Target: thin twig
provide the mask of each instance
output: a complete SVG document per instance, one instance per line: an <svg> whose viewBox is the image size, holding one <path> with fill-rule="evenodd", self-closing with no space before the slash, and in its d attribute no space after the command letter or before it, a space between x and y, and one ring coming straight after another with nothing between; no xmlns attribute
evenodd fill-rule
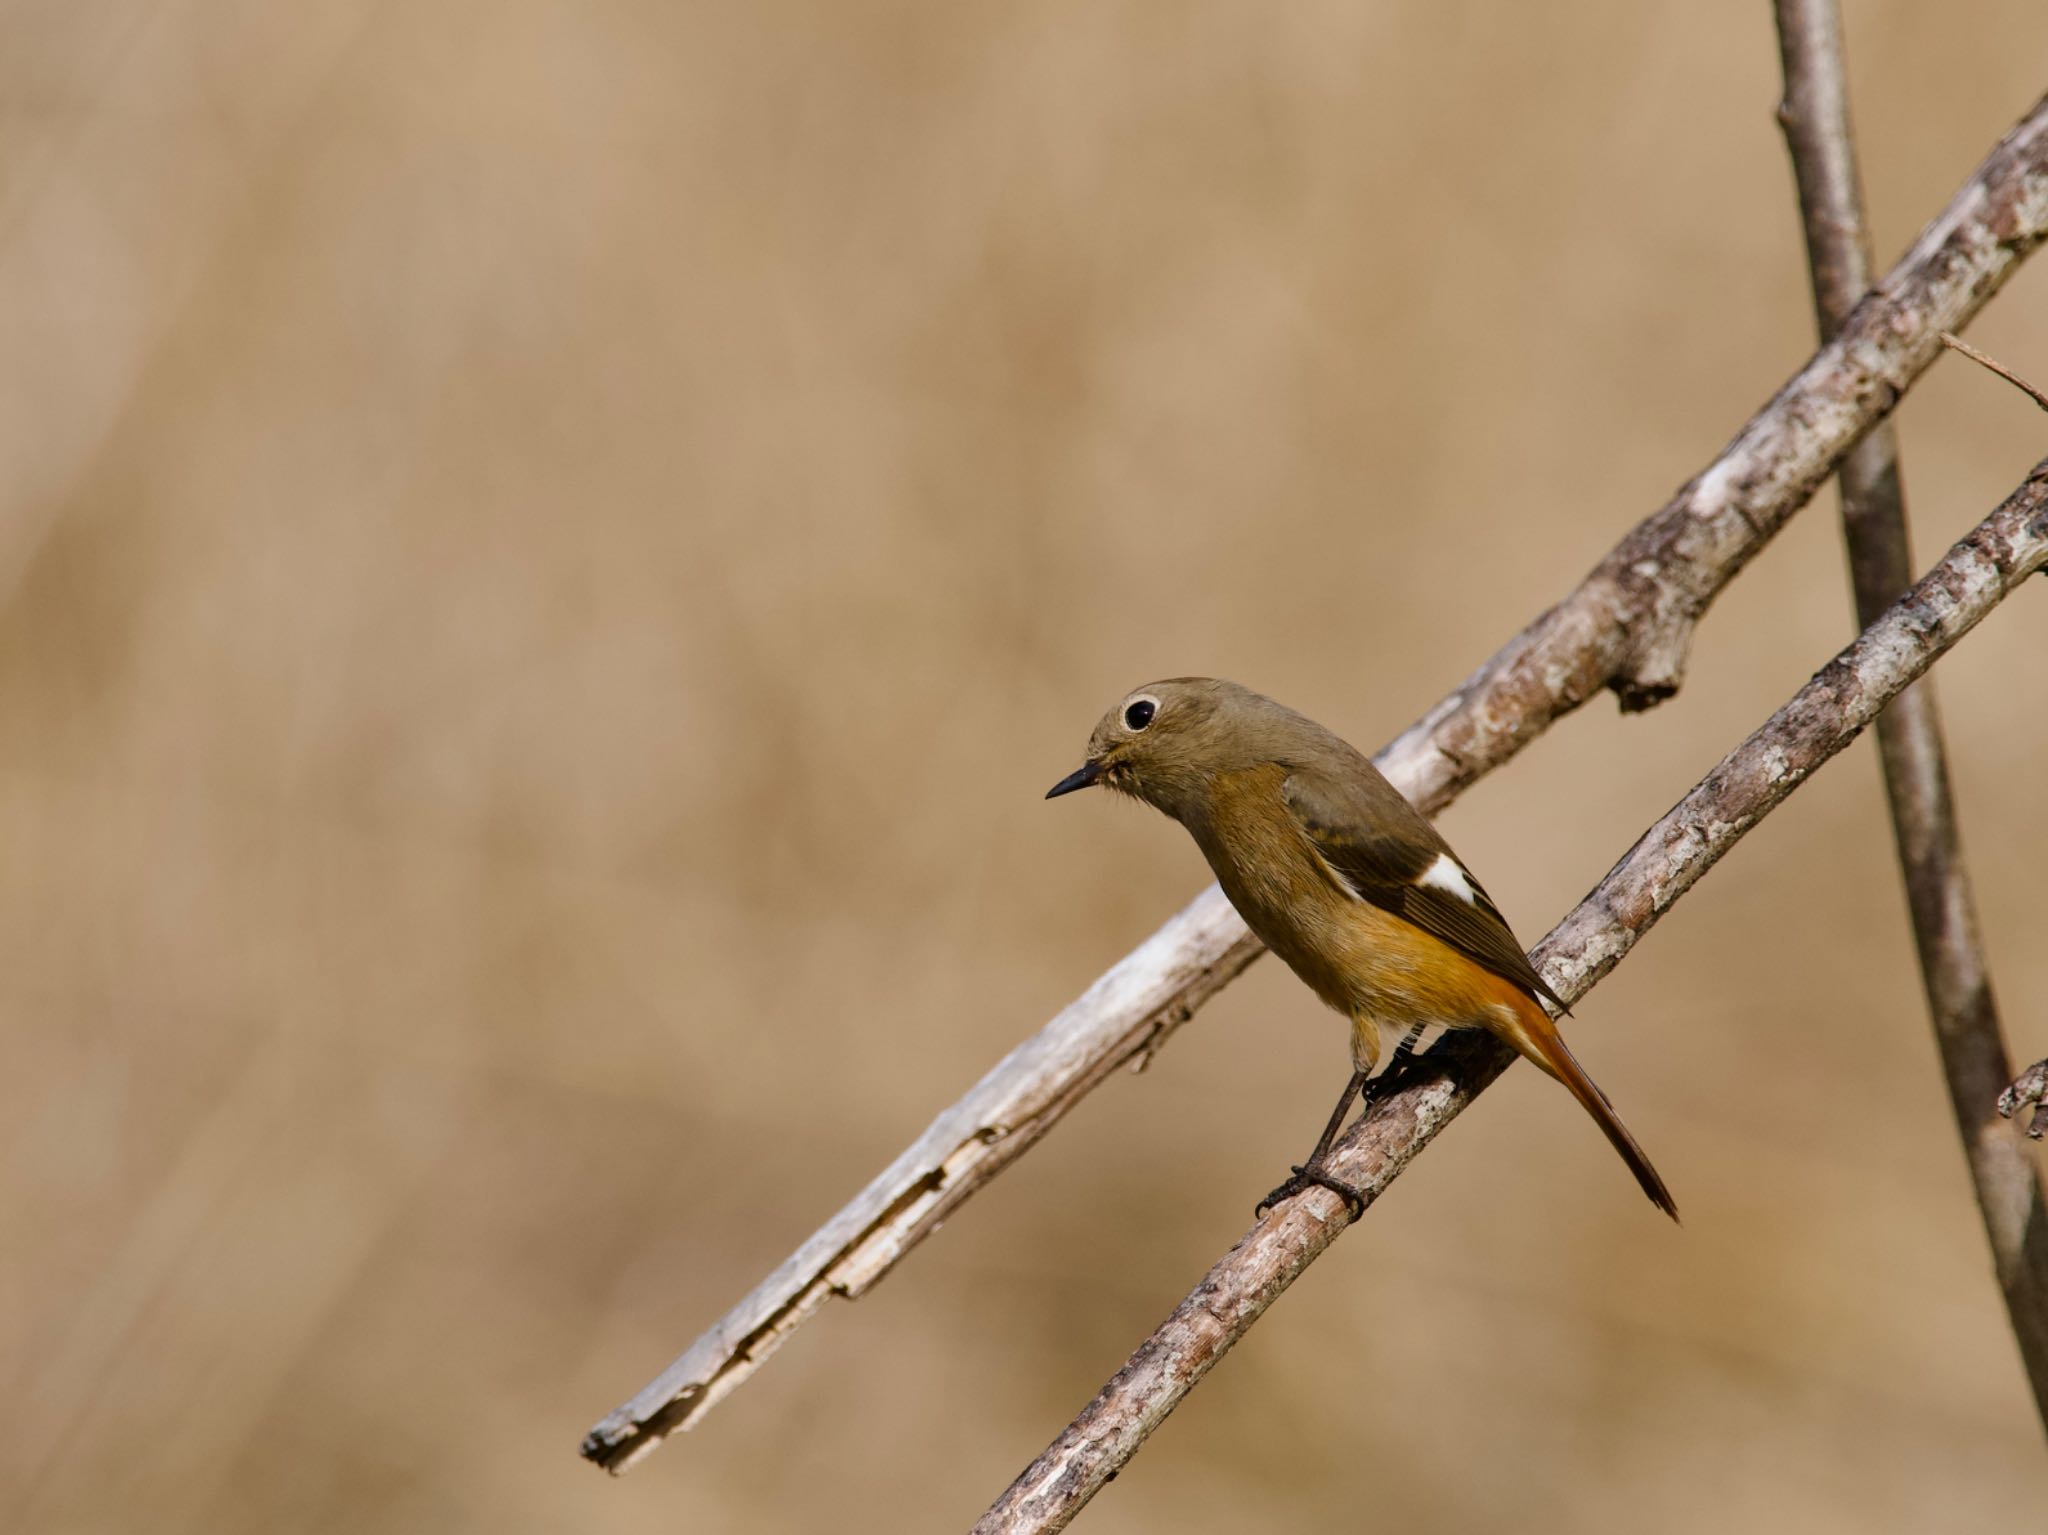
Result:
<svg viewBox="0 0 2048 1535"><path fill-rule="evenodd" d="M1955 816L1932 678L1909 690L1877 720L1876 734L1923 983L1956 1122L1991 1246L1995 1270L2040 1415L2048 1425L2048 1216L2033 1159L2012 1136L1991 1133L1998 1094L2012 1078ZM1820 336L1829 340L1862 298L1870 276L1869 240L1859 181L1836 0L1775 0L1785 87L1779 111L1797 181ZM1888 422L1872 431L1844 460L1839 471L1841 513L1859 625L1868 625L1906 588L1911 568L1910 544L1894 430ZM1944 332L1940 339L2015 384L2048 409L2048 398L1988 357Z"/></svg>
<svg viewBox="0 0 2048 1535"><path fill-rule="evenodd" d="M1838 336L1781 388L1710 465L1625 538L1565 600L1533 622L1377 757L1388 778L1431 814L1566 714L1609 688L1629 710L1650 707L1678 689L1694 627L1705 610L1940 352L1939 333L1965 324L2048 234L2048 99L2043 100L2001 141ZM582 1453L617 1472L728 1394L832 1296L857 1297L1119 1066L1152 1050L1261 951L1213 885L939 1116L911 1147L652 1382L588 1433Z"/></svg>
<svg viewBox="0 0 2048 1535"><path fill-rule="evenodd" d="M1925 578L1728 756L1636 843L1599 886L1531 954L1548 983L1567 1000L1576 1000L1613 969L1657 919L1751 828L1869 724L1879 711L2048 558L2048 459ZM1269 1306L1353 1222L1340 1195L1317 1187L1280 1205L1247 1232L1043 1454L1020 1475L974 1527L974 1535L1031 1535L1063 1529ZM1430 1053L1417 1077L1389 1094L1338 1141L1327 1169L1374 1200L1445 1125L1515 1059L1512 1049L1475 1029Z"/></svg>
<svg viewBox="0 0 2048 1535"><path fill-rule="evenodd" d="M2048 412L2048 394L2026 379L1968 343L1951 334L1943 333L1940 339L1945 346L1964 355L2011 384L2027 395L2044 410Z"/></svg>

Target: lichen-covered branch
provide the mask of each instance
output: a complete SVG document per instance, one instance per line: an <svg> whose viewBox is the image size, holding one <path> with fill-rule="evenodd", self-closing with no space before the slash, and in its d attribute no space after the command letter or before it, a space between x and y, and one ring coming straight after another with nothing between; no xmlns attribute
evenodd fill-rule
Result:
<svg viewBox="0 0 2048 1535"><path fill-rule="evenodd" d="M1922 977L1952 1107L1993 1253L1994 1267L2041 1417L2048 1424L2048 1216L2033 1159L2013 1136L1994 1133L1995 1100L2012 1077L1953 807L1933 678L1904 691L1876 721L1876 735ZM1785 87L1779 111L1797 183L1821 340L1836 334L1867 289L1872 264L1849 113L1840 21L1836 0L1775 0ZM1843 526L1859 625L1871 624L1908 585L1912 558L1894 433L1886 422L1858 442L1838 471Z"/></svg>
<svg viewBox="0 0 2048 1535"><path fill-rule="evenodd" d="M1940 333L1964 325L2048 234L2048 100L2041 102L2001 141L1832 343L1821 349L1665 507L1636 527L1564 600L1537 619L1377 757L1388 778L1431 814L1579 705L1611 688L1627 709L1649 707L1677 689L1694 626L1706 608L1940 352ZM617 1472L725 1396L832 1296L858 1296L1117 1067L1143 1059L1261 951L1213 885L1033 1037L1017 1047L861 1193L651 1383L592 1429L581 1446L587 1458Z"/></svg>
<svg viewBox="0 0 2048 1535"><path fill-rule="evenodd" d="M2048 563L2048 460L2042 461L2022 486L1907 594L1737 748L1637 842L1602 882L1531 954L1548 983L1567 1001L1576 1000L1614 968L1643 934L1747 832L1871 722L1881 710L2024 579ZM1242 1237L1047 1450L1018 1477L975 1526L973 1535L1031 1535L1063 1529L1270 1305L1353 1222L1342 1196L1316 1187L1278 1206ZM1409 1162L1515 1058L1511 1048L1477 1030L1451 1036L1335 1144L1326 1166L1374 1201Z"/></svg>

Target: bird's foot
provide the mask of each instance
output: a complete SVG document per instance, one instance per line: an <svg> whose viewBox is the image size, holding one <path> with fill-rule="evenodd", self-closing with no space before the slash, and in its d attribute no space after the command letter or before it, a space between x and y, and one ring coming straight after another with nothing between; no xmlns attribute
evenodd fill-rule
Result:
<svg viewBox="0 0 2048 1535"><path fill-rule="evenodd" d="M2028 1105L2034 1105L2034 1111L2024 1133L2038 1140L2048 1134L2048 1058L2032 1065L2000 1094L1996 1105L2002 1117L2013 1118Z"/></svg>
<svg viewBox="0 0 2048 1535"><path fill-rule="evenodd" d="M1351 1218L1355 1220L1362 1215L1366 1204L1366 1195L1356 1187L1324 1171L1319 1163L1293 1166L1289 1178L1269 1192L1255 1207L1255 1217L1262 1219L1272 1207L1313 1187L1321 1187L1336 1193L1345 1200Z"/></svg>

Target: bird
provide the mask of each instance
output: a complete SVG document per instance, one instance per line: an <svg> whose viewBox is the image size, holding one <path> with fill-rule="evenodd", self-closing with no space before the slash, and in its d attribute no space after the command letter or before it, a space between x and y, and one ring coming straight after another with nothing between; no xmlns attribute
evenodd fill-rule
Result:
<svg viewBox="0 0 2048 1535"><path fill-rule="evenodd" d="M1049 800L1096 784L1154 807L1188 830L1225 893L1253 933L1351 1027L1352 1075L1310 1157L1260 1203L1258 1213L1315 1185L1342 1195L1354 1218L1363 1211L1363 1193L1326 1170L1326 1158L1354 1101L1370 1103L1396 1061L1428 1050L1446 1031L1484 1028L1567 1088L1606 1135L1653 1204L1677 1221L1677 1204L1645 1152L1566 1045L1546 1004L1565 1014L1565 1004L1538 973L1493 900L1435 828L1360 751L1317 722L1239 684L1215 678L1183 677L1148 683L1125 696L1094 726L1083 765L1051 787Z"/></svg>

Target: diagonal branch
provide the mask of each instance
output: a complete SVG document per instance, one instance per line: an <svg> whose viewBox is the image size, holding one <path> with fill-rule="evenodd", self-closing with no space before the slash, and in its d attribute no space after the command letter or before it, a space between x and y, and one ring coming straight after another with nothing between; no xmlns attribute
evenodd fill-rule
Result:
<svg viewBox="0 0 2048 1535"><path fill-rule="evenodd" d="M1928 575L1727 757L1636 843L1594 891L1531 952L1546 980L1568 1001L1576 1000L1613 969L1647 930L1751 828L1867 726L1880 711L2030 574L2048 565L2048 459ZM1062 1434L1020 1475L974 1527L974 1535L1027 1535L1063 1529L1282 1292L1353 1222L1340 1195L1316 1187L1280 1205L1238 1241ZM1380 1101L1338 1141L1327 1169L1374 1201L1437 1134L1516 1058L1509 1047L1476 1030L1433 1051L1415 1076Z"/></svg>
<svg viewBox="0 0 2048 1535"><path fill-rule="evenodd" d="M1998 1096L2014 1076L2001 1029L1953 806L1934 686L1931 678L1907 690L1876 721L1876 734L1926 998L1965 1155L1991 1245L1995 1269L2038 1410L2048 1424L2048 1216L2033 1159L2013 1136L1994 1133ZM1848 106L1840 22L1836 0L1775 0L1785 88L1778 112L1795 170L1820 334L1827 341L1866 292L1872 264ZM1843 526L1859 623L1868 626L1906 588L1912 567L1895 434L1888 421L1874 429L1844 459L1838 472Z"/></svg>
<svg viewBox="0 0 2048 1535"><path fill-rule="evenodd" d="M1709 466L1627 536L1561 603L1544 613L1376 758L1391 780L1429 814L1603 689L1613 689L1625 709L1649 708L1678 689L1693 629L1707 607L1941 351L1940 332L1962 327L2048 234L2048 99L2041 101L1996 147L1839 334L1786 383ZM1213 885L1036 1034L1013 1050L854 1199L643 1390L592 1429L581 1446L586 1457L617 1472L729 1393L832 1296L857 1297L1119 1066L1144 1059L1261 951Z"/></svg>

